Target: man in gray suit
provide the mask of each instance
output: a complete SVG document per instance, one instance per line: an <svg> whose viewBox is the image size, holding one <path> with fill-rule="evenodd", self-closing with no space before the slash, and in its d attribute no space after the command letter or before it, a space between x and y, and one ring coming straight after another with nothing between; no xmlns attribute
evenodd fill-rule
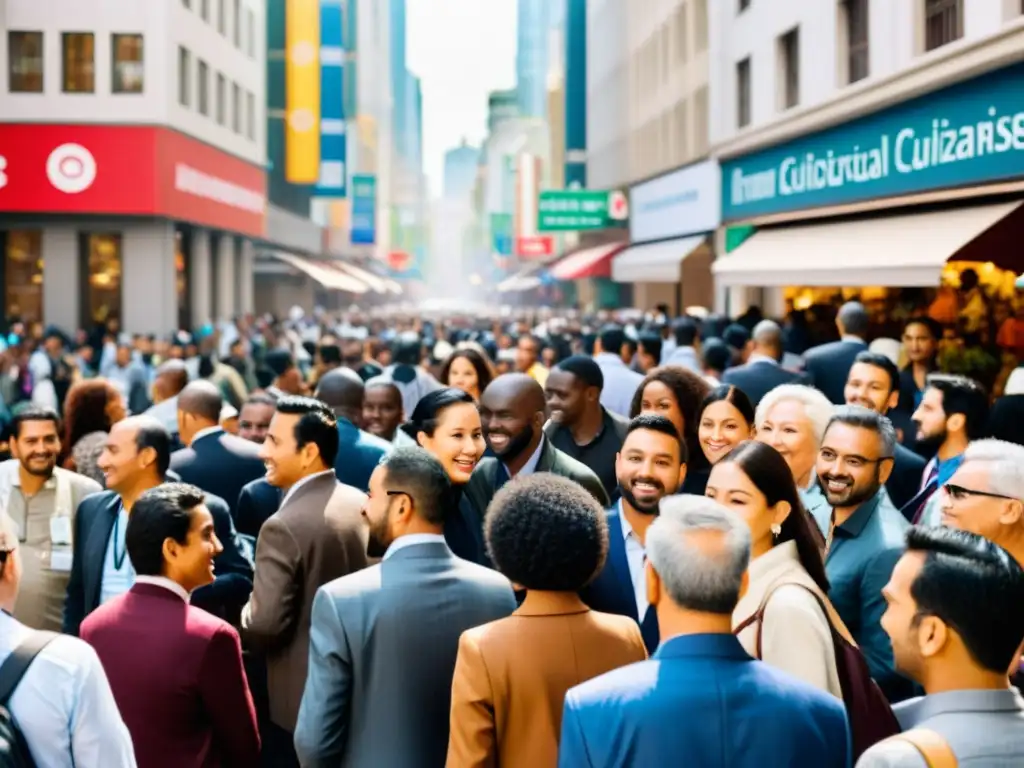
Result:
<svg viewBox="0 0 1024 768"><path fill-rule="evenodd" d="M1024 631L1024 570L1004 549L975 534L949 528L912 527L907 533L907 549L883 591L888 607L881 624L892 639L896 668L925 687L926 696L904 702L893 708L905 732L875 745L863 754L856 768L929 768L924 752L930 749L932 755L953 753L955 764L999 768L1024 765L1024 700L1017 689L1009 686L1007 670L1016 665Z"/></svg>
<svg viewBox="0 0 1024 768"><path fill-rule="evenodd" d="M383 562L325 585L318 590L313 605L308 671L295 734L295 744L302 766L389 768L441 768L445 764L449 731L450 694L460 635L465 630L509 615L517 608L513 590L504 575L453 556L443 536L445 514L455 509L450 482L441 464L423 448L398 448L384 458L371 477L369 498L363 513L369 525L369 555L383 555Z"/></svg>

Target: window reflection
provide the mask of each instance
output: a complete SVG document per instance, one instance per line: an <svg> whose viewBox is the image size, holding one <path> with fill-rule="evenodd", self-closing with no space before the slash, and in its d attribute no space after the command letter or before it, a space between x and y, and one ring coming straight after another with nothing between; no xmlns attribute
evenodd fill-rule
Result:
<svg viewBox="0 0 1024 768"><path fill-rule="evenodd" d="M8 31L8 43L9 91L21 93L43 93L43 32L30 32Z"/></svg>
<svg viewBox="0 0 1024 768"><path fill-rule="evenodd" d="M111 318L121 319L122 297L122 238L120 234L89 234L84 237L85 265L84 273L87 277L84 309L90 322L105 322Z"/></svg>
<svg viewBox="0 0 1024 768"><path fill-rule="evenodd" d="M43 318L43 268L41 231L35 230L11 231L7 234L5 254L5 302L7 317L16 317L26 322L41 322Z"/></svg>
<svg viewBox="0 0 1024 768"><path fill-rule="evenodd" d="M70 93L93 93L95 89L94 38L93 33L64 33L62 37L63 47L63 91Z"/></svg>
<svg viewBox="0 0 1024 768"><path fill-rule="evenodd" d="M142 34L112 34L113 72L112 93L143 93L144 78L143 39Z"/></svg>

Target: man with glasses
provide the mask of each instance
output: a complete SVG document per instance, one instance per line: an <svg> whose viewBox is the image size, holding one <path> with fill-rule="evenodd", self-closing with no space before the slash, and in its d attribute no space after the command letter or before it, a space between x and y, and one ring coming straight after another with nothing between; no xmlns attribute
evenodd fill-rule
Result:
<svg viewBox="0 0 1024 768"><path fill-rule="evenodd" d="M814 510L815 520L826 538L825 566L830 585L829 598L864 654L872 676L891 701L899 701L914 693L911 683L894 671L891 643L879 623L886 606L881 592L902 552L907 522L885 494L884 485L892 470L897 433L888 418L863 406L848 405L836 407L825 431L816 465L818 482L829 506Z"/></svg>

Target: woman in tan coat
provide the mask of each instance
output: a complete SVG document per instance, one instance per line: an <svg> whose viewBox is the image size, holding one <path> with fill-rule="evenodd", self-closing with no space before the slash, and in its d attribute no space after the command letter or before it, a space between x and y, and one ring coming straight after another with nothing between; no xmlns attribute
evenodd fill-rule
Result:
<svg viewBox="0 0 1024 768"><path fill-rule="evenodd" d="M750 654L842 699L829 618L842 633L846 631L826 598L828 587L817 528L802 504L791 472L780 453L765 443L746 440L713 467L705 494L741 515L751 528L752 544L748 588L733 613L733 625L743 646ZM815 595L823 599L831 617L826 617Z"/></svg>
<svg viewBox="0 0 1024 768"><path fill-rule="evenodd" d="M616 668L647 658L639 627L633 619L591 611L576 594L602 569L609 548L605 511L581 485L546 472L510 481L499 491L488 508L485 533L489 554L498 569L527 595L514 615L462 633L452 688L448 768L499 766L503 768L555 768L564 699L567 689Z"/></svg>

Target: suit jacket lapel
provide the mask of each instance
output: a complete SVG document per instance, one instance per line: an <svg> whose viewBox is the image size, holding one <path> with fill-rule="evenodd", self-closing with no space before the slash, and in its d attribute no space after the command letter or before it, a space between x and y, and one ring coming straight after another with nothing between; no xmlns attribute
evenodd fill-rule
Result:
<svg viewBox="0 0 1024 768"><path fill-rule="evenodd" d="M609 549L607 561L607 565L611 570L612 582L618 593L618 598L628 607L630 616L635 620L639 621L632 581L625 549L625 543L619 514L616 512L608 516L609 540Z"/></svg>
<svg viewBox="0 0 1024 768"><path fill-rule="evenodd" d="M556 450L547 438L544 436L540 455L537 464L535 472L550 472L554 471L557 457Z"/></svg>

